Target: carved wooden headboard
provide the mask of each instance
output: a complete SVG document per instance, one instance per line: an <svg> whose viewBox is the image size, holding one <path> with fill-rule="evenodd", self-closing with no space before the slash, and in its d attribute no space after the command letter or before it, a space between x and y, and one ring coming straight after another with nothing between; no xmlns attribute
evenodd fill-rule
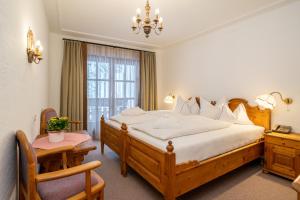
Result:
<svg viewBox="0 0 300 200"><path fill-rule="evenodd" d="M271 110L268 109L262 110L257 106L251 106L249 105L247 100L239 98L233 98L235 99L231 99L228 104L231 110L234 111L239 104L242 103L243 103L246 109L249 119L256 125L261 126L265 128L265 130L270 130L271 128Z"/></svg>

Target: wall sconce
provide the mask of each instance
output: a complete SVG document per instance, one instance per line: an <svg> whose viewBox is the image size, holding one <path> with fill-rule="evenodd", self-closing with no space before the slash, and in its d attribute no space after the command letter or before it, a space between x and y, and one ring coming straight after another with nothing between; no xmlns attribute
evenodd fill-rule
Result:
<svg viewBox="0 0 300 200"><path fill-rule="evenodd" d="M175 97L175 95L171 93L169 95L164 98L164 102L167 104L173 104Z"/></svg>
<svg viewBox="0 0 300 200"><path fill-rule="evenodd" d="M276 101L274 97L274 94L278 94L280 97L281 101L285 103L287 105L289 105L293 103L293 99L291 98L283 98L282 94L279 92L271 92L270 94L266 94L258 96L255 101L259 106L263 108L267 108L272 110L276 105Z"/></svg>
<svg viewBox="0 0 300 200"><path fill-rule="evenodd" d="M31 63L33 62L37 64L42 60L42 54L43 48L39 40L35 42L33 33L31 29L29 28L27 35L27 48L28 62Z"/></svg>

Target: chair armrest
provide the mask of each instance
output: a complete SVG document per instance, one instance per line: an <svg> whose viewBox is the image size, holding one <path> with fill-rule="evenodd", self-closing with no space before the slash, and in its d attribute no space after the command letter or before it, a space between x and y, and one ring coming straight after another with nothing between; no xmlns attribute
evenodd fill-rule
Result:
<svg viewBox="0 0 300 200"><path fill-rule="evenodd" d="M66 177L85 172L90 171L101 166L101 162L99 161L93 161L91 162L77 166L70 168L56 171L47 173L39 174L36 177L36 181L39 182L49 181L52 180Z"/></svg>
<svg viewBox="0 0 300 200"><path fill-rule="evenodd" d="M73 150L74 148L74 146L70 145L66 146L65 146L52 149L46 150L41 150L36 152L37 159L38 158L39 158L47 156L54 154L62 153Z"/></svg>
<svg viewBox="0 0 300 200"><path fill-rule="evenodd" d="M292 186L299 194L300 190L300 176L299 176L293 181Z"/></svg>

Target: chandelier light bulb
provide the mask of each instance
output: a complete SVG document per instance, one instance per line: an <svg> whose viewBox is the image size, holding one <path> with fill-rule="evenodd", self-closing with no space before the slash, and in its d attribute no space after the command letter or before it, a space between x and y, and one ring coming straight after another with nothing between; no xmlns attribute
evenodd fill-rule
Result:
<svg viewBox="0 0 300 200"><path fill-rule="evenodd" d="M163 18L161 16L159 19L159 23L162 24L163 20Z"/></svg>
<svg viewBox="0 0 300 200"><path fill-rule="evenodd" d="M136 16L133 16L132 20L134 24L135 22L136 24L137 19Z"/></svg>
<svg viewBox="0 0 300 200"><path fill-rule="evenodd" d="M136 13L138 16L141 15L141 9L139 8L137 8Z"/></svg>
<svg viewBox="0 0 300 200"><path fill-rule="evenodd" d="M159 8L158 7L155 11L155 15L158 16L160 12Z"/></svg>
<svg viewBox="0 0 300 200"><path fill-rule="evenodd" d="M37 40L35 46L38 50L41 46L41 44L40 40Z"/></svg>

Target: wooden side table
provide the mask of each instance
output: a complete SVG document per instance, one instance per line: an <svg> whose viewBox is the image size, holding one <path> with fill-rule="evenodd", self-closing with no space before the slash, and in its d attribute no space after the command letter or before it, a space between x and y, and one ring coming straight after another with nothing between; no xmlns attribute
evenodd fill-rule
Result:
<svg viewBox="0 0 300 200"><path fill-rule="evenodd" d="M300 134L291 133L289 134L285 134L273 132L265 135L265 153L264 172L270 172L291 179L295 179L300 173Z"/></svg>
<svg viewBox="0 0 300 200"><path fill-rule="evenodd" d="M67 166L69 167L73 167L81 164L84 159L84 156L88 154L91 150L96 150L96 146L91 139L88 141L84 142L76 146L75 146L73 150L67 153ZM42 172L47 172L56 171L62 168L62 158L61 154L55 154L48 156L39 156L41 155L48 150L38 149L34 149L38 160L38 163L40 163ZM40 135L36 138L48 136L46 135Z"/></svg>

